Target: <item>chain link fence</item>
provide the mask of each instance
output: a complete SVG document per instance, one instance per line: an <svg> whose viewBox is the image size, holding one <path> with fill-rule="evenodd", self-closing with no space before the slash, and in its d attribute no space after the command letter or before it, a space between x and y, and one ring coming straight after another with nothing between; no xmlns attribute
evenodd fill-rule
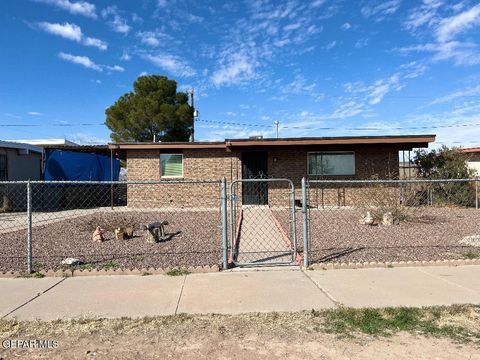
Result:
<svg viewBox="0 0 480 360"><path fill-rule="evenodd" d="M303 180L300 188L295 189L289 179L253 179L234 181L227 187L226 179L206 181L179 180L147 182L0 182L0 272L27 272L69 269L65 262L69 257L78 260L75 267L81 269L129 269L216 266L226 268L230 265L278 265L298 263L302 254L305 265L328 262L380 262L422 260L469 259L480 258L479 180L391 180L349 181Z"/></svg>
<svg viewBox="0 0 480 360"><path fill-rule="evenodd" d="M0 182L0 196L3 200L3 209L0 215L0 272L12 271L29 272L70 268L65 262L69 257L78 260L77 267L81 269L117 269L211 266L218 265L222 260L221 181L171 181L153 182Z"/></svg>
<svg viewBox="0 0 480 360"><path fill-rule="evenodd" d="M287 265L295 262L296 246L296 233L295 190L292 181L285 179L261 178L251 178L232 182L230 186L230 206L229 210L230 216L231 262L236 265L246 266L251 265Z"/></svg>
<svg viewBox="0 0 480 360"><path fill-rule="evenodd" d="M480 212L478 208L478 180L424 180L384 181L380 180L362 181L335 181L309 180L306 191L307 202L309 247L308 263L339 262L359 262L420 261L474 258L480 257Z"/></svg>

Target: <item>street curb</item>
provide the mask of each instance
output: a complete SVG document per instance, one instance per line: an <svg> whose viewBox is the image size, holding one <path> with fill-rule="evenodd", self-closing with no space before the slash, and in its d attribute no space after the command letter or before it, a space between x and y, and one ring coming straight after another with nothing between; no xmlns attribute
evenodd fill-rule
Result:
<svg viewBox="0 0 480 360"><path fill-rule="evenodd" d="M114 275L159 275L166 274L173 270L182 270L191 273L210 273L219 272L220 270L219 266L215 265L214 266L182 267L161 268L155 269L156 268L128 269L87 269L81 270L77 269L73 269L38 271L45 277L74 277L91 276ZM15 272L10 272L0 273L0 278L30 278L26 272L13 271Z"/></svg>
<svg viewBox="0 0 480 360"><path fill-rule="evenodd" d="M480 265L480 259L456 259L452 260L440 260L418 261L408 261L376 262L341 263L315 263L310 265L309 268L315 270L351 269L374 268L385 268L408 267L444 266L453 266L451 267L469 265Z"/></svg>

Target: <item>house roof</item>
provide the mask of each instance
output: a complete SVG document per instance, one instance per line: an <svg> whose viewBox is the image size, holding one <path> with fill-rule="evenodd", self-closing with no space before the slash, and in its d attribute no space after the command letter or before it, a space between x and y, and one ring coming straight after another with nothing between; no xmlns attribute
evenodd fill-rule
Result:
<svg viewBox="0 0 480 360"><path fill-rule="evenodd" d="M241 139L227 139L221 142L169 142L147 143L114 143L107 145L111 149L117 150L150 149L213 149L217 148L224 149L229 149L245 147L280 147L299 146L342 145L369 145L396 144L406 150L419 147L428 147L428 144L435 141L435 135L402 135L398 136L357 136L335 137L313 137L291 138L263 138Z"/></svg>
<svg viewBox="0 0 480 360"><path fill-rule="evenodd" d="M55 146L76 146L80 145L74 142L73 142L66 139L55 139L51 138L53 139L39 139L17 140L9 140L7 141L29 144L38 146L42 147Z"/></svg>
<svg viewBox="0 0 480 360"><path fill-rule="evenodd" d="M475 147L471 148L464 148L462 151L465 153L480 153L480 147Z"/></svg>
<svg viewBox="0 0 480 360"><path fill-rule="evenodd" d="M8 141L4 141L0 140L0 148L6 148L11 149L24 150L29 152L42 153L42 148L37 146L32 145L23 143L12 142Z"/></svg>

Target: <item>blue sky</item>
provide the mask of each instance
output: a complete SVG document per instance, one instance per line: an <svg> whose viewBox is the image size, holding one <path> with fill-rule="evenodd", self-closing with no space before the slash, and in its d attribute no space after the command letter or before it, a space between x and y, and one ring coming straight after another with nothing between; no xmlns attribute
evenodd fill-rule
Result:
<svg viewBox="0 0 480 360"><path fill-rule="evenodd" d="M133 81L141 74L160 74L176 80L181 90L196 88L196 107L200 113L196 126L196 140L220 140L255 135L274 136L273 121L279 121L281 137L435 133L439 144L473 146L480 143L480 91L480 2L464 0L452 1L433 0L417 1L393 0L377 1L301 0L279 1L262 0L214 1L137 0L133 1L91 0L1 0L0 5L0 70L0 139L64 138L83 143L109 142L109 130L103 125L105 109L124 93L131 90Z"/></svg>

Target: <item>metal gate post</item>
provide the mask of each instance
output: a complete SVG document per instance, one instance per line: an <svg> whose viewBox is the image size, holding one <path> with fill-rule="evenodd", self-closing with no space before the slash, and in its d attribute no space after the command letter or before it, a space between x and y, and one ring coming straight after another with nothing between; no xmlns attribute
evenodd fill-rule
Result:
<svg viewBox="0 0 480 360"><path fill-rule="evenodd" d="M228 241L227 228L228 224L227 219L227 186L226 179L224 176L221 181L221 206L222 240L222 248L223 260L222 262L224 270L228 268Z"/></svg>
<svg viewBox="0 0 480 360"><path fill-rule="evenodd" d="M33 271L32 260L32 193L31 184L29 180L27 183L27 269L28 273L32 273Z"/></svg>
<svg viewBox="0 0 480 360"><path fill-rule="evenodd" d="M302 191L302 203L303 225L303 233L304 243L303 260L304 266L306 269L309 265L309 247L308 249L309 243L308 216L308 210L307 187L307 182L304 176L301 181Z"/></svg>

